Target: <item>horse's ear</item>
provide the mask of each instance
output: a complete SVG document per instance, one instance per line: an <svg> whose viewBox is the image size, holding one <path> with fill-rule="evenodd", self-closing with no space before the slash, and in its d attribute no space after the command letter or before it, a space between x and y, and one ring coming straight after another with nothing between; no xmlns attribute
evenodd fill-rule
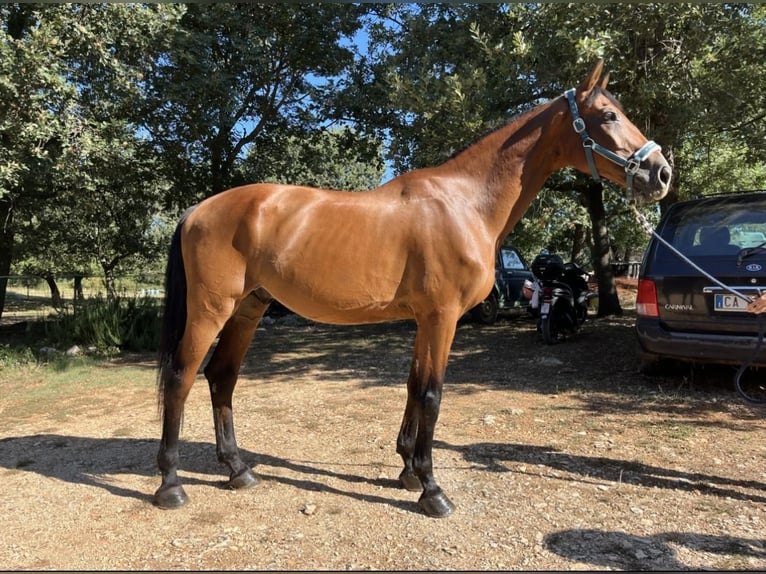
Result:
<svg viewBox="0 0 766 574"><path fill-rule="evenodd" d="M606 90L610 75L608 73L606 74L605 74L601 81L600 87L604 90Z"/></svg>
<svg viewBox="0 0 766 574"><path fill-rule="evenodd" d="M578 90L579 92L587 94L591 92L598 82L602 72L604 64L604 59L599 59L590 74L580 85ZM608 80L608 75L606 79Z"/></svg>

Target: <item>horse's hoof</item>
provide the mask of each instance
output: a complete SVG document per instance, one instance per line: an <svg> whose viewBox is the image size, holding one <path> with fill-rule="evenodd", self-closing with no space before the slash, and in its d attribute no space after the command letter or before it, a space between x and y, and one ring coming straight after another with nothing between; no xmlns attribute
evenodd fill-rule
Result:
<svg viewBox="0 0 766 574"><path fill-rule="evenodd" d="M442 518L449 516L454 511L455 507L454 505L444 493L441 490L428 496L424 493L420 498L418 503L421 508L429 517Z"/></svg>
<svg viewBox="0 0 766 574"><path fill-rule="evenodd" d="M259 480L251 468L246 468L230 478L225 487L234 490L240 490L252 488L258 484Z"/></svg>
<svg viewBox="0 0 766 574"><path fill-rule="evenodd" d="M422 485L420 480L414 473L403 470L399 476L399 480L402 487L409 491L418 492L422 491Z"/></svg>
<svg viewBox="0 0 766 574"><path fill-rule="evenodd" d="M188 501L188 497L181 485L177 485L164 488L160 487L155 493L153 499L153 503L160 508L165 509L174 509L184 506Z"/></svg>

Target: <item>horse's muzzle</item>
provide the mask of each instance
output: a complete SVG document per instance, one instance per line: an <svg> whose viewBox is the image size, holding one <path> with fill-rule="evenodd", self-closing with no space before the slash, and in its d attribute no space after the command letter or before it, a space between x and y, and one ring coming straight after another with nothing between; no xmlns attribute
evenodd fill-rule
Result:
<svg viewBox="0 0 766 574"><path fill-rule="evenodd" d="M635 199L640 203L648 203L658 201L664 197L668 193L672 176L672 169L665 158L659 154L654 154L656 156L645 162L650 164L645 169L640 169L634 181L634 191Z"/></svg>
<svg viewBox="0 0 766 574"><path fill-rule="evenodd" d="M672 176L672 170L669 164L665 161L665 165L660 166L653 175L653 179L656 184L656 189L654 193L654 199L658 200L665 196L669 190Z"/></svg>

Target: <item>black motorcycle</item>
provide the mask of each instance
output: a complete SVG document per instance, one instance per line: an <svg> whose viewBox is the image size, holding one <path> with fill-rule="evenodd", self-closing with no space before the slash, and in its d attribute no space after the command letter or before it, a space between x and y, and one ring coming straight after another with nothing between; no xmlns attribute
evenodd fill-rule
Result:
<svg viewBox="0 0 766 574"><path fill-rule="evenodd" d="M532 307L537 309L538 319L538 330L546 344L554 344L566 336L577 332L586 319L588 310L589 300L596 295L590 291L584 278L586 272L574 262L565 263L558 255L541 254L536 257L532 264L532 270L537 280L532 300Z"/></svg>

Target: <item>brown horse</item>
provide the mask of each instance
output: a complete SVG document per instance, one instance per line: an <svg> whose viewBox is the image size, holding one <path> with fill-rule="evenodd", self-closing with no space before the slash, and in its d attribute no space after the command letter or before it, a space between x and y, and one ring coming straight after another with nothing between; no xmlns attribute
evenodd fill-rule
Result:
<svg viewBox="0 0 766 574"><path fill-rule="evenodd" d="M599 62L578 88L518 116L437 167L407 172L370 192L352 193L273 184L260 184L234 188L204 200L184 214L172 239L166 277L166 299L160 355L159 395L164 417L158 463L163 479L153 501L162 508L180 507L188 500L177 474L179 433L184 404L206 353L220 334L215 350L204 371L210 386L218 459L230 468L229 488L249 488L259 481L253 471L242 461L236 444L232 412L232 397L242 361L261 318L274 298L301 316L331 324L356 324L414 319L418 328L407 386L408 396L396 447L405 464L399 478L405 489L422 491L418 505L430 516L445 517L455 508L433 478L432 449L446 366L458 319L487 295L493 283L495 252L553 171L570 166L633 189L638 201L658 200L666 194L672 171L655 144L646 140L600 81L603 62Z"/></svg>

